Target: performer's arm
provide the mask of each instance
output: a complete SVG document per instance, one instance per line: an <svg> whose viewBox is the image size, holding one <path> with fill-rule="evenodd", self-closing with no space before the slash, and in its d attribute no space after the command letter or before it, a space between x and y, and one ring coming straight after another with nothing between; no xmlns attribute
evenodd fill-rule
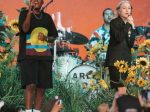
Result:
<svg viewBox="0 0 150 112"><path fill-rule="evenodd" d="M49 43L53 43L58 36L58 33L55 25L52 18L51 17L50 15L49 17L49 21L50 29L47 40Z"/></svg>
<svg viewBox="0 0 150 112"><path fill-rule="evenodd" d="M24 22L22 28L25 33L27 33L28 32L30 28L30 24L32 11L32 6L29 6L29 10L27 14Z"/></svg>
<svg viewBox="0 0 150 112"><path fill-rule="evenodd" d="M133 17L131 16L129 16L127 20L128 22L129 23L130 23L132 27L130 27L130 29L131 35L130 33L129 38L130 42L129 40L130 44L130 47L133 47L136 35L138 34L138 32L135 27Z"/></svg>
<svg viewBox="0 0 150 112"><path fill-rule="evenodd" d="M23 24L23 28L22 28L25 33L27 33L29 31L30 25L31 14L29 13L28 12L25 20Z"/></svg>
<svg viewBox="0 0 150 112"><path fill-rule="evenodd" d="M38 39L42 41L46 41L50 43L53 43L55 40L57 36L58 38L58 33L54 23L50 15L49 17L49 21L48 26L49 24L49 29L48 36L45 36L43 33L39 32Z"/></svg>

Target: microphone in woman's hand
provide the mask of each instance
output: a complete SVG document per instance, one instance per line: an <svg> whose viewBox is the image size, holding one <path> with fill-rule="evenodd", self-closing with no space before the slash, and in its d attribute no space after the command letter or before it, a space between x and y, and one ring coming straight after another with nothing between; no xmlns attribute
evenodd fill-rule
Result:
<svg viewBox="0 0 150 112"><path fill-rule="evenodd" d="M132 16L130 14L128 17L128 22L132 25L132 29L135 29L134 21Z"/></svg>

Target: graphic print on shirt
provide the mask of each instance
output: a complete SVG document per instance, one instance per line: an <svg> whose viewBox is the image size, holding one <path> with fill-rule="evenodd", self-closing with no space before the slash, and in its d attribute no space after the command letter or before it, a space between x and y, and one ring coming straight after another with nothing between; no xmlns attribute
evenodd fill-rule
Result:
<svg viewBox="0 0 150 112"><path fill-rule="evenodd" d="M38 36L40 32L44 34L44 36L48 36L48 30L42 27L36 27L31 33L31 34L26 35L26 55L39 56L47 56L51 55L51 54L48 42L44 40L44 41L39 40L38 37Z"/></svg>

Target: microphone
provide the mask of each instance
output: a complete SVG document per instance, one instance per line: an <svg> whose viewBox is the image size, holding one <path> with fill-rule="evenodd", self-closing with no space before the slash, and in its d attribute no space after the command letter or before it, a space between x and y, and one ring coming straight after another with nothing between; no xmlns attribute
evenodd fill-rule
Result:
<svg viewBox="0 0 150 112"><path fill-rule="evenodd" d="M132 27L132 29L135 29L135 27L132 16L131 15L130 13L128 16L128 20Z"/></svg>
<svg viewBox="0 0 150 112"><path fill-rule="evenodd" d="M135 27L134 23L130 24L132 25L132 29L135 29Z"/></svg>
<svg viewBox="0 0 150 112"><path fill-rule="evenodd" d="M53 0L49 0L49 2L44 6L43 6L41 10L43 11L46 7L47 9L47 6L53 2Z"/></svg>

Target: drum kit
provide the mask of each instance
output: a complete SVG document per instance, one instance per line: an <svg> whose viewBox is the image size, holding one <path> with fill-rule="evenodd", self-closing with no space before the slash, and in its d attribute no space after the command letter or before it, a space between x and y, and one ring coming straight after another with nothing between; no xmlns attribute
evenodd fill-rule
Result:
<svg viewBox="0 0 150 112"><path fill-rule="evenodd" d="M108 84L109 82L109 75L108 70L104 67L104 63L106 58L107 45L102 45L99 40L98 38L94 38L89 41L87 37L79 33L71 31L69 32L66 31L63 35L64 36L60 36L56 39L54 47L54 56L53 71L59 78L59 80L64 81L71 81L72 83L78 81L82 83L82 84L84 83L89 84L90 80L95 78L92 77L94 73L100 71L100 78L105 80ZM95 60L91 60L88 58L87 57L86 61L81 59L78 54L79 52L79 50L77 49L73 49L71 48L71 44L78 45L87 45L87 42L88 44L93 45L89 50L89 47L86 47L88 51L95 53ZM135 43L138 42L137 40ZM139 29L140 31L140 26ZM96 50L96 54L95 52ZM149 57L148 58L149 60Z"/></svg>
<svg viewBox="0 0 150 112"><path fill-rule="evenodd" d="M54 51L54 57L53 70L54 74L58 76L58 79L62 81L66 81L68 80L72 82L72 83L78 80L78 81L82 83L87 83L87 85L92 78L92 73L96 72L99 68L100 68L98 64L97 66L97 61L92 61L88 60L84 61L80 58L78 54L79 50L77 49L73 49L69 46L71 46L71 44L80 45L84 45L89 42L87 38L83 35L79 33L75 32L66 32L65 37L60 37L55 40ZM100 61L102 61L104 62L106 54L106 52L104 53L103 51L103 53L98 55L98 59L99 57Z"/></svg>

